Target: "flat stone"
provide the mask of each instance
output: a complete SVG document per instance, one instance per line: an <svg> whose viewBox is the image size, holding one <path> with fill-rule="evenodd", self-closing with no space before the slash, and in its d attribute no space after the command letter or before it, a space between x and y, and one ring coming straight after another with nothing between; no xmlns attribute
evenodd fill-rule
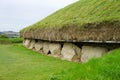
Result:
<svg viewBox="0 0 120 80"><path fill-rule="evenodd" d="M72 61L72 58L76 55L80 57L81 55L81 49L75 45L71 43L64 43L64 45L62 49L61 53L64 59L67 60Z"/></svg>
<svg viewBox="0 0 120 80"><path fill-rule="evenodd" d="M105 54L108 50L105 48L101 47L97 47L87 46L83 46L82 49L81 62L84 62L82 63L86 62L92 58L96 58L100 57Z"/></svg>

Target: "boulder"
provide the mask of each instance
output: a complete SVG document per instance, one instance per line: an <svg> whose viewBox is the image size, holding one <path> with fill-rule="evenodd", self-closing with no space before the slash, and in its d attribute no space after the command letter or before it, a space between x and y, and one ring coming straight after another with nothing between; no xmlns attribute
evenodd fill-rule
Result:
<svg viewBox="0 0 120 80"><path fill-rule="evenodd" d="M31 40L27 39L26 38L23 42L23 45L28 48L29 48Z"/></svg>
<svg viewBox="0 0 120 80"><path fill-rule="evenodd" d="M31 40L30 44L29 49L33 49L35 46L36 41L35 40Z"/></svg>
<svg viewBox="0 0 120 80"><path fill-rule="evenodd" d="M76 55L80 57L81 55L81 49L75 45L71 43L64 43L61 53L64 59L67 60L72 61L72 58Z"/></svg>
<svg viewBox="0 0 120 80"><path fill-rule="evenodd" d="M50 43L49 45L49 49L52 56L57 57L59 57L61 53L61 44L57 43Z"/></svg>
<svg viewBox="0 0 120 80"><path fill-rule="evenodd" d="M45 54L49 54L50 51L49 46L50 43L48 42L43 42L43 53Z"/></svg>
<svg viewBox="0 0 120 80"><path fill-rule="evenodd" d="M38 51L42 52L43 46L43 42L41 41L42 42L38 41L40 42L35 43L35 50Z"/></svg>
<svg viewBox="0 0 120 80"><path fill-rule="evenodd" d="M88 60L92 58L96 58L100 57L105 54L108 50L105 48L101 47L97 47L87 46L83 46L82 49L81 62L83 62L83 63L88 61Z"/></svg>

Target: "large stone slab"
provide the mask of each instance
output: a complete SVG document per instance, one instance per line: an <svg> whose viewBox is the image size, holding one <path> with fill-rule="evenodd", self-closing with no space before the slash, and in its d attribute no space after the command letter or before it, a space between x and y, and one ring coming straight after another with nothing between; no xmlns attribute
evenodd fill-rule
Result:
<svg viewBox="0 0 120 80"><path fill-rule="evenodd" d="M43 53L45 54L49 54L50 51L49 46L50 43L48 42L44 42L43 45Z"/></svg>
<svg viewBox="0 0 120 80"><path fill-rule="evenodd" d="M28 48L29 48L31 40L27 39L26 38L23 42L23 45Z"/></svg>
<svg viewBox="0 0 120 80"><path fill-rule="evenodd" d="M35 40L31 40L30 44L29 49L33 49L35 46L36 41Z"/></svg>
<svg viewBox="0 0 120 80"><path fill-rule="evenodd" d="M78 61L78 57L76 57L76 60L75 58L73 59L74 56L80 56L79 57L80 60L81 53L81 49L75 45L71 43L64 43L61 53L63 57L65 60L74 61Z"/></svg>
<svg viewBox="0 0 120 80"><path fill-rule="evenodd" d="M81 62L86 62L92 58L96 58L100 57L105 54L108 50L105 48L101 47L97 47L87 46L83 46L82 49Z"/></svg>
<svg viewBox="0 0 120 80"><path fill-rule="evenodd" d="M35 50L38 51L42 52L43 47L43 43L44 42L40 41L36 43L35 44Z"/></svg>
<svg viewBox="0 0 120 80"><path fill-rule="evenodd" d="M59 57L61 53L61 44L57 43L50 43L49 46L50 51L52 56L57 57Z"/></svg>

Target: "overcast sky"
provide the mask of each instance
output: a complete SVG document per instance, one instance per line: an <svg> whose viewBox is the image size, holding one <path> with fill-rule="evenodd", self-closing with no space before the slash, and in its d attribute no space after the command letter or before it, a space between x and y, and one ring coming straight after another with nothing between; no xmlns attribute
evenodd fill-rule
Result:
<svg viewBox="0 0 120 80"><path fill-rule="evenodd" d="M61 8L65 7L65 6L77 1L79 0L0 0L0 31L6 31L10 30L14 31L18 31L25 27L35 23L52 13Z"/></svg>

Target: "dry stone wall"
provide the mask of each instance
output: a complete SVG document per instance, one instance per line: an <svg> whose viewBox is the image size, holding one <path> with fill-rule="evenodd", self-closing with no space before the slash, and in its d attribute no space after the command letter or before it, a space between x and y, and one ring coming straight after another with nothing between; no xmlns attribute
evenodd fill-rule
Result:
<svg viewBox="0 0 120 80"><path fill-rule="evenodd" d="M77 62L84 62L82 63L86 62L92 58L97 58L102 56L109 51L108 50L108 49L103 47L95 46L79 45L79 46L73 43L64 43L56 42L42 41L29 39L25 39L23 42L23 44L26 48L35 50L36 51L42 53L46 55L48 55L59 58L65 60Z"/></svg>

